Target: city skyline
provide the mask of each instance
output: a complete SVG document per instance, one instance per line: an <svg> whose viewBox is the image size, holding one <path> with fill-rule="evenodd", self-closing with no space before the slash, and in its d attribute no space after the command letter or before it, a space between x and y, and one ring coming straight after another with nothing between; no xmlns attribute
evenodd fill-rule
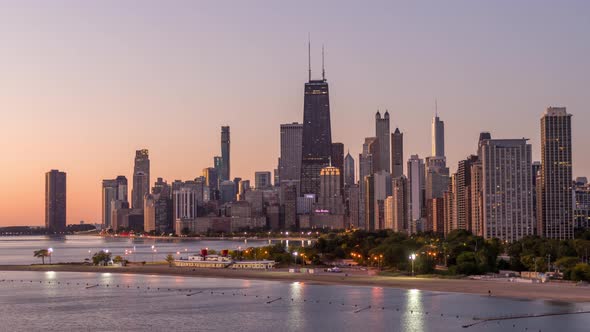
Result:
<svg viewBox="0 0 590 332"><path fill-rule="evenodd" d="M43 174L49 169L59 169L68 173L68 224L84 220L88 222L101 222L101 180L121 174L133 180L133 151L144 148L150 150L151 178L162 177L170 183L175 179L190 180L200 175L202 169L211 166L212 157L219 154L219 125L226 124L232 128L232 175L253 181L255 171L273 171L279 154L279 124L302 121L303 108L302 87L306 74L305 42L307 31L292 32L286 42L290 55L272 64L274 70L285 71L286 77L271 77L284 101L257 99L265 97L257 94L247 99L238 93L239 103L251 112L245 116L232 110L236 105L227 101L212 109L183 91L174 99L169 95L142 96L160 85L148 85L145 90L126 84L117 94L98 84L99 94L93 95L85 92L75 97L77 107L67 106L69 95L49 88L38 103L34 101L26 102L22 84L31 82L34 92L42 90L60 61L51 57L38 65L48 71L35 80L21 76L8 91L8 121L1 121L3 141L15 141L8 148L1 162L8 167L1 178L12 189L11 196L1 193L0 225L43 225ZM477 146L477 137L481 131L489 131L496 137L525 137L530 139L534 161L540 160L540 134L538 124L544 109L549 106L566 107L573 116L573 177L590 175L590 157L584 153L583 144L590 136L581 128L589 122L588 101L582 90L572 92L566 87L587 86L587 80L568 71L555 73L566 64L552 56L546 57L545 72L533 75L534 64L527 67L524 59L499 60L489 59L488 65L497 69L504 60L508 66L524 66L530 77L520 72L510 86L528 83L514 96L508 86L487 92L490 86L484 84L475 89L466 87L473 82L481 83L492 74L478 72L458 81L456 89L435 88L433 83L422 89L416 88L427 80L419 73L407 87L398 89L407 79L392 74L392 66L410 65L414 70L424 67L429 72L428 60L413 62L403 58L386 64L393 81L374 93L370 77L358 72L362 66L355 67L355 55L346 55L345 39L335 37L325 26L312 29L312 54L318 59L321 39L327 43L326 65L330 78L331 91L332 141L341 142L356 160L365 137L374 135L373 113L376 108L390 110L392 132L397 126L404 134L404 163L412 153L427 157L430 150L430 122L434 113L432 100L438 99L440 117L445 121L447 165L455 172L458 160L466 158ZM442 62L441 67L469 70L487 58L481 54L462 64L447 60ZM108 118L114 125L104 119L114 111L99 112L100 108L108 109L109 104L122 114L120 118ZM588 65L587 45L583 45L577 64ZM123 136L115 135L118 144L102 135L115 130L125 130ZM370 50L379 50L379 46L372 44L354 34L355 41L368 45ZM231 85L247 82L248 71L244 70ZM72 87L78 79L67 75L63 78L65 87ZM202 132L187 125L194 117L208 120L194 123ZM192 84L183 84L182 75L173 82L185 90ZM369 62L376 58L370 51L361 55ZM357 88L353 81L369 84L364 91ZM540 85L534 80L555 80L554 84ZM156 124L153 118L169 117L173 119ZM18 209L20 201L27 201L28 210ZM239 61L229 61L230 68L237 70ZM130 100L116 102L127 93L132 96ZM253 62L260 71L269 70L262 64ZM446 82L439 70L436 83ZM490 36L496 43L502 31ZM47 131L44 124L53 125L56 131ZM127 84L134 81L127 81L131 72L122 73ZM162 65L157 72L164 75L167 66ZM96 60L77 64L85 68ZM347 76L347 69L356 75L354 80ZM148 110L145 117L135 117L143 110ZM7 65L16 54L9 51ZM271 46L271 54L282 54ZM22 50L32 45L21 45L16 50ZM166 126L167 130L157 131L158 126ZM170 144L178 144L174 149L167 150ZM390 46L382 46L382 50L389 52ZM357 99L350 99L356 93L362 95ZM320 71L316 69L313 76L318 78ZM59 50L51 49L54 55L60 54ZM103 93L106 100L96 100ZM507 71L497 75L508 77ZM157 102L148 108L154 97ZM458 79L448 74L448 80ZM242 86L246 93L252 89ZM568 92L555 94L561 89ZM396 91L392 96L387 91Z"/></svg>

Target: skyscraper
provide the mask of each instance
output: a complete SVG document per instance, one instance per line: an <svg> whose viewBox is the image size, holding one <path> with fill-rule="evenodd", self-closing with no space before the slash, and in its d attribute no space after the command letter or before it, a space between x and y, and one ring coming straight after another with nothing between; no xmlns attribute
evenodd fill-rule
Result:
<svg viewBox="0 0 590 332"><path fill-rule="evenodd" d="M331 166L335 167L339 169L340 181L340 187L341 195L343 195L344 181L344 147L343 143L332 143L331 154Z"/></svg>
<svg viewBox="0 0 590 332"><path fill-rule="evenodd" d="M255 172L255 188L258 190L264 189L268 189L272 187L271 178L271 172L265 171L259 171Z"/></svg>
<svg viewBox="0 0 590 332"><path fill-rule="evenodd" d="M222 204L225 203L231 202L236 200L236 193L237 189L234 181L227 180L221 182L219 192L220 190L220 199ZM270 172L268 172L269 174L269 179L270 177Z"/></svg>
<svg viewBox="0 0 590 332"><path fill-rule="evenodd" d="M426 215L425 186L425 167L423 159L420 159L418 155L412 155L408 161L407 171L408 173L408 182L407 187L408 193L407 197L408 205L408 226L410 234L412 234L423 230L424 223Z"/></svg>
<svg viewBox="0 0 590 332"><path fill-rule="evenodd" d="M392 169L392 178L396 178L401 177L404 173L403 145L403 133L400 132L399 128L396 128L394 132L391 135L391 147Z"/></svg>
<svg viewBox="0 0 590 332"><path fill-rule="evenodd" d="M329 166L322 169L320 175L321 181L319 199L319 204L321 209L326 211L331 214L337 214L339 215L344 214L344 208L340 180L341 176L340 171L337 167Z"/></svg>
<svg viewBox="0 0 590 332"><path fill-rule="evenodd" d="M112 224L112 212L111 210L113 201L117 200L118 184L116 179L107 179L102 181L102 206L101 210L102 214L102 228L106 229L110 228Z"/></svg>
<svg viewBox="0 0 590 332"><path fill-rule="evenodd" d="M477 158L473 160L470 166L470 188L469 192L470 198L470 224L469 228L474 235L480 236L484 236L483 231L484 213L483 200L483 167L482 163L483 155L483 147L486 143L484 142L491 139L491 134L488 132L481 132L479 136Z"/></svg>
<svg viewBox="0 0 590 332"><path fill-rule="evenodd" d="M222 126L221 129L221 175L220 179L223 181L230 180L230 126Z"/></svg>
<svg viewBox="0 0 590 332"><path fill-rule="evenodd" d="M332 145L329 98L329 88L323 71L321 80L311 80L311 65L309 68L309 81L305 84L304 105L303 130L302 151L301 178L301 194L318 194L320 185L320 175L321 169L329 165L329 160L331 156L331 149Z"/></svg>
<svg viewBox="0 0 590 332"><path fill-rule="evenodd" d="M439 120L438 112L432 120L432 156L439 157L445 157L444 138L445 140L444 133L444 121Z"/></svg>
<svg viewBox="0 0 590 332"><path fill-rule="evenodd" d="M426 191L426 200L442 197L445 190L447 190L449 181L449 170L446 166L445 158L443 157L432 156L426 158L426 185L425 183Z"/></svg>
<svg viewBox="0 0 590 332"><path fill-rule="evenodd" d="M364 142L362 152L359 156L359 182L360 186L359 205L359 216L360 228L368 229L369 225L364 224L367 220L365 211L366 205L365 199L368 197L365 191L367 187L365 184L365 177L374 174L374 165L376 161L378 153L378 140L374 137L367 137Z"/></svg>
<svg viewBox="0 0 590 332"><path fill-rule="evenodd" d="M117 194L116 199L121 201L128 202L128 181L126 177L121 175L117 176L116 180L118 189L117 190Z"/></svg>
<svg viewBox="0 0 590 332"><path fill-rule="evenodd" d="M344 160L344 185L346 186L350 186L356 183L355 180L355 165L354 158L348 152Z"/></svg>
<svg viewBox="0 0 590 332"><path fill-rule="evenodd" d="M375 168L375 171L383 170L390 173L391 172L390 151L390 123L389 114L387 110L385 111L383 118L378 110L375 117L376 136L379 142L379 156L378 163Z"/></svg>
<svg viewBox="0 0 590 332"><path fill-rule="evenodd" d="M533 235L533 218L532 166L532 150L526 139L490 139L483 141L481 157L482 174L483 210L483 235L485 239L497 238L503 241L514 242L526 236Z"/></svg>
<svg viewBox="0 0 590 332"><path fill-rule="evenodd" d="M355 229L359 228L360 224L360 206L359 208L360 200L360 188L358 184L351 184L345 188L345 197L348 217L348 221L347 225ZM364 216L361 217L364 218Z"/></svg>
<svg viewBox="0 0 590 332"><path fill-rule="evenodd" d="M471 154L467 159L459 161L455 181L455 191L454 193L455 197L454 201L455 207L455 220L457 229L471 230L472 211L471 180L471 165L477 161L477 156Z"/></svg>
<svg viewBox="0 0 590 332"><path fill-rule="evenodd" d="M562 240L573 238L574 232L573 222L572 171L571 114L566 113L566 107L549 107L541 118L541 167L539 188L541 193L541 201L537 202L538 210L538 223L537 230L540 236Z"/></svg>
<svg viewBox="0 0 590 332"><path fill-rule="evenodd" d="M279 171L279 177L280 181L297 181L299 184L301 173L302 151L302 145L303 125L299 123L295 122L290 124L280 124L280 148Z"/></svg>
<svg viewBox="0 0 590 332"><path fill-rule="evenodd" d="M581 177L576 179L574 189L574 200L575 206L574 211L575 229L585 230L590 228L590 186L586 177Z"/></svg>
<svg viewBox="0 0 590 332"><path fill-rule="evenodd" d="M45 174L45 226L48 232L60 233L65 232L66 228L66 173L58 170L51 170Z"/></svg>
<svg viewBox="0 0 590 332"><path fill-rule="evenodd" d="M408 229L407 224L408 218L407 213L408 209L407 192L407 178L403 174L400 176L392 179L392 224L392 229L397 232L407 232Z"/></svg>
<svg viewBox="0 0 590 332"><path fill-rule="evenodd" d="M143 209L144 201L144 196L149 193L150 189L150 166L149 153L147 149L136 150L133 177L132 200L132 208L137 209Z"/></svg>

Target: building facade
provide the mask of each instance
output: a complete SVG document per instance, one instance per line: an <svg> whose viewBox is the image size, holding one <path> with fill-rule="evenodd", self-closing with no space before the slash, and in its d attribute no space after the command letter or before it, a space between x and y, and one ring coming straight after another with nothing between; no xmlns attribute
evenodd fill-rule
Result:
<svg viewBox="0 0 590 332"><path fill-rule="evenodd" d="M295 122L290 124L280 124L280 147L279 170L279 181L296 181L299 186L301 171L302 153L303 125L299 123Z"/></svg>
<svg viewBox="0 0 590 332"><path fill-rule="evenodd" d="M221 163L220 182L230 180L230 169L231 171L230 164L230 126L221 126Z"/></svg>
<svg viewBox="0 0 590 332"><path fill-rule="evenodd" d="M375 171L380 171L382 170L391 173L390 148L390 118L387 109L382 118L379 111L376 112L375 119L376 137L379 142L379 157L378 162L375 166Z"/></svg>
<svg viewBox="0 0 590 332"><path fill-rule="evenodd" d="M408 161L407 171L408 173L408 183L407 187L408 193L408 227L411 234L418 232L423 231L426 215L425 184L425 167L423 159L420 159L418 155L412 155Z"/></svg>
<svg viewBox="0 0 590 332"><path fill-rule="evenodd" d="M311 76L305 85L302 150L301 177L301 194L318 194L320 186L320 173L322 168L329 166L331 154L332 143L330 114L329 91L328 84L325 78L318 80L311 80Z"/></svg>
<svg viewBox="0 0 590 332"><path fill-rule="evenodd" d="M566 113L566 107L549 107L541 118L541 161L540 180L538 184L541 194L540 200L537 204L538 208L538 223L537 228L539 235L544 237L563 240L574 238L574 225L572 187L572 149L571 114Z"/></svg>
<svg viewBox="0 0 590 332"><path fill-rule="evenodd" d="M146 148L141 150L137 150L135 156L133 177L132 200L132 208L142 209L144 202L144 196L150 192L150 167L149 152Z"/></svg>
<svg viewBox="0 0 590 332"><path fill-rule="evenodd" d="M490 139L483 142L481 163L482 167L483 217L483 235L485 239L497 238L503 241L513 242L530 235L534 235L534 225L532 179L532 149L525 139Z"/></svg>
<svg viewBox="0 0 590 332"><path fill-rule="evenodd" d="M67 194L66 193L67 186L66 179L66 173L58 170L51 170L45 174L45 226L48 232L53 233L62 233L66 231Z"/></svg>
<svg viewBox="0 0 590 332"><path fill-rule="evenodd" d="M400 132L399 128L396 128L394 132L391 135L391 148L392 170L392 178L396 178L401 177L404 173L404 164L403 141L403 133Z"/></svg>

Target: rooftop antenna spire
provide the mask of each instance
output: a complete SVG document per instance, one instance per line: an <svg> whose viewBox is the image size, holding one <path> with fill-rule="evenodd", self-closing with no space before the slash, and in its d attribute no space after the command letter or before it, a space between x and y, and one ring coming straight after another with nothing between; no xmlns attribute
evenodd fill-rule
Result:
<svg viewBox="0 0 590 332"><path fill-rule="evenodd" d="M437 102L437 98L435 98L435 116L438 117L438 113Z"/></svg>
<svg viewBox="0 0 590 332"><path fill-rule="evenodd" d="M324 57L324 46L322 43L322 77L323 81L327 80L325 78L325 74Z"/></svg>
<svg viewBox="0 0 590 332"><path fill-rule="evenodd" d="M308 33L308 80L311 81L311 50L310 33Z"/></svg>

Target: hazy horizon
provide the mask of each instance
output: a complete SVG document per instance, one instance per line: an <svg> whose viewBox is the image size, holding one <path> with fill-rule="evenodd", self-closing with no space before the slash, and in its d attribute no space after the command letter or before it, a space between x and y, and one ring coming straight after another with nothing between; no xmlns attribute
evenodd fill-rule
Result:
<svg viewBox="0 0 590 332"><path fill-rule="evenodd" d="M44 173L54 168L67 172L68 223L101 222L101 180L126 175L131 189L135 149L149 148L152 184L159 176L169 181L195 179L220 153L220 126L231 126L231 175L253 180L254 171L272 171L279 156L279 124L303 121L303 88L307 78L307 37L311 33L313 78L321 78L321 45L326 44L326 76L330 85L332 141L344 143L357 162L364 138L374 135L374 112L390 110L392 131L398 126L404 133L404 160L417 153L423 158L430 155L430 127L436 98L439 116L445 123L447 163L454 172L458 160L476 152L478 132L490 131L493 138L530 138L534 160L540 160L540 118L547 106L565 106L573 116L573 176L590 176L590 156L583 147L590 139L590 131L582 129L589 124L590 87L590 3L583 1L550 2L546 1L497 1L486 3L467 1L404 3L376 2L370 4L342 1L282 3L267 1L220 3L181 1L173 3L155 2L0 1L0 31L3 47L0 57L0 138L3 143L0 201L0 225L44 225Z"/></svg>

